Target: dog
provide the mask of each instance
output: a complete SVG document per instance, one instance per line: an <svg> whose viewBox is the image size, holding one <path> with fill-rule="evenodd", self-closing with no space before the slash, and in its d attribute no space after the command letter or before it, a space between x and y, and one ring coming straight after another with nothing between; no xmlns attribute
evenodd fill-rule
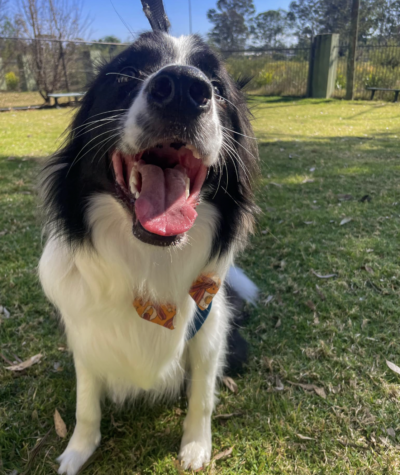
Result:
<svg viewBox="0 0 400 475"><path fill-rule="evenodd" d="M59 474L74 475L100 444L101 397L105 394L118 403L145 395L150 401L177 396L187 382L188 405L179 456L183 468L199 469L211 460L211 423L217 380L223 373L229 347L233 352L235 344L228 343L233 312L226 295L226 275L230 271L233 286L240 296L254 299L255 287L243 274L231 270L236 254L243 249L254 225L253 183L258 171L258 155L251 124L251 117L240 85L232 80L218 55L197 35L174 38L163 31L142 33L133 44L101 68L84 97L72 123L65 143L43 168L41 185L45 223L46 242L39 266L39 275L44 292L60 313L74 361L77 383L76 427L66 449L59 459Z"/></svg>

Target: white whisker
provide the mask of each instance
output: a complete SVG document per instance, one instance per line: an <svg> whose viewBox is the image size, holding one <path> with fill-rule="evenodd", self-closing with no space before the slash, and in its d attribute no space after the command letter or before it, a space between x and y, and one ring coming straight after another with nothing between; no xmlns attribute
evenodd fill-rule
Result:
<svg viewBox="0 0 400 475"><path fill-rule="evenodd" d="M221 128L228 131L238 135L240 135L247 138L258 141L259 140L258 138L249 136L238 132L228 128L221 125Z"/></svg>
<svg viewBox="0 0 400 475"><path fill-rule="evenodd" d="M73 161L67 173L67 175L75 164L84 157L88 153L94 148L102 143L110 137L108 137L103 141L99 141L101 142L97 143L92 147L83 155L81 155L81 154L86 147L92 142L107 133L111 133L117 131L118 131L116 135L120 134L119 128L115 128L115 129L108 130L100 134L99 134L88 142L80 151Z"/></svg>

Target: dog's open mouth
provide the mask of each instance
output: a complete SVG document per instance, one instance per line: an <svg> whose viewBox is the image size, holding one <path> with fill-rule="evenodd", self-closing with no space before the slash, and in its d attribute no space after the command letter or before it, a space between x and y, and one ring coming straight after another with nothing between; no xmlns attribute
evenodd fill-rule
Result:
<svg viewBox="0 0 400 475"><path fill-rule="evenodd" d="M193 146L179 142L161 143L135 155L128 155L116 149L112 154L112 161L115 177L118 196L127 204L133 215L133 231L135 235L146 242L161 245L170 245L179 241L179 237L189 230L193 225L197 216L195 209L198 203L199 195L207 174L207 168L199 157L199 153Z"/></svg>

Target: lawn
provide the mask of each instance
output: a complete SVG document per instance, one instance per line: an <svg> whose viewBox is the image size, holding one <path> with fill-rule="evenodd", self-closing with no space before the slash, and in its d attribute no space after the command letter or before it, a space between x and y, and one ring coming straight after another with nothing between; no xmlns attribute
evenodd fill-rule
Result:
<svg viewBox="0 0 400 475"><path fill-rule="evenodd" d="M215 414L242 413L226 420L215 417L213 424L213 454L232 447L232 456L207 467L205 474L400 474L400 377L388 369L385 359L400 365L399 313L400 277L399 255L400 205L400 108L398 104L285 99L253 97L251 103L260 150L262 173L256 196L261 210L255 235L239 263L262 289L261 305L251 311L251 321L243 331L252 346L248 370L237 379L237 395L222 387ZM0 115L0 302L11 314L0 316L0 353L11 362L42 353L41 362L19 374L3 369L8 364L0 359L0 473L45 475L55 473L55 459L67 444L53 430L53 413L58 408L71 436L74 423L75 385L72 359L58 325L55 312L42 295L35 271L42 247L35 185L38 163L57 146L57 139L71 117L71 111L61 110L6 113ZM106 402L102 424L103 440L94 460L83 473L90 475L179 474L176 459L186 407L184 398L173 405L150 408L144 405L119 409ZM47 434L42 445L35 445Z"/></svg>
<svg viewBox="0 0 400 475"><path fill-rule="evenodd" d="M11 107L26 106L41 105L45 102L38 92L0 92L0 108Z"/></svg>

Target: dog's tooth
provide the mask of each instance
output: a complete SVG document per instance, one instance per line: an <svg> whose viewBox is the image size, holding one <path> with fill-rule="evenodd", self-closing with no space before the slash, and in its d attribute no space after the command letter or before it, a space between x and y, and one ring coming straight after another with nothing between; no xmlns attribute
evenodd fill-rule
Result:
<svg viewBox="0 0 400 475"><path fill-rule="evenodd" d="M192 145L187 145L186 148L188 148L192 153L194 157L194 158L199 159L200 159L200 155L197 149L197 148Z"/></svg>
<svg viewBox="0 0 400 475"><path fill-rule="evenodd" d="M200 155L197 149L195 147L192 152L194 157L197 159L200 159Z"/></svg>
<svg viewBox="0 0 400 475"><path fill-rule="evenodd" d="M186 194L186 198L187 200L190 195L190 178L186 176L185 179L186 185L185 196Z"/></svg>
<svg viewBox="0 0 400 475"><path fill-rule="evenodd" d="M135 195L136 192L138 192L138 187L137 189L138 181L138 176L136 171L134 170L133 170L129 178L129 187L132 194Z"/></svg>
<svg viewBox="0 0 400 475"><path fill-rule="evenodd" d="M138 199L140 195L140 194L137 190L134 194L135 198Z"/></svg>

